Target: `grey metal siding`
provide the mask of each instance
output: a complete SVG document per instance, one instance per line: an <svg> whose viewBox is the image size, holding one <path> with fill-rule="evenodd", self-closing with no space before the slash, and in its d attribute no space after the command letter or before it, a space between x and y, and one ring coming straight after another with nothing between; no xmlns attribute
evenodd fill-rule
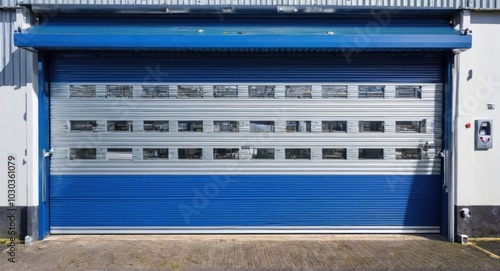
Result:
<svg viewBox="0 0 500 271"><path fill-rule="evenodd" d="M500 9L500 0L238 0L166 0L168 1L160 0L29 0L24 3L60 5L65 4L113 5L167 5L208 6L229 6L234 5L255 6L324 6L381 7L397 7L420 8L461 8L484 9ZM15 3L15 1L7 0L6 7Z"/></svg>
<svg viewBox="0 0 500 271"><path fill-rule="evenodd" d="M9 8L17 6L17 2L19 1L13 0L2 0L0 3L0 8Z"/></svg>
<svg viewBox="0 0 500 271"><path fill-rule="evenodd" d="M15 86L17 87L24 86L29 82L31 82L32 66L32 53L15 47L13 41L13 36L16 20L16 10L0 10L0 38L1 36L0 45L0 86Z"/></svg>

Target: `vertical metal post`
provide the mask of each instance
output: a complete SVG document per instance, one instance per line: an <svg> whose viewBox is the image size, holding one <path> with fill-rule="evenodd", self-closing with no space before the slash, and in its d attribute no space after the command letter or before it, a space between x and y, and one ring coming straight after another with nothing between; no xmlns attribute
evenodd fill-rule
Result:
<svg viewBox="0 0 500 271"><path fill-rule="evenodd" d="M53 153L53 149L51 149L48 151L47 151L44 149L42 149L42 193L42 202L46 202L46 198L47 178L47 171L46 167L47 163L47 159L51 157Z"/></svg>
<svg viewBox="0 0 500 271"><path fill-rule="evenodd" d="M44 148L42 151L42 202L46 202L46 166L47 152Z"/></svg>

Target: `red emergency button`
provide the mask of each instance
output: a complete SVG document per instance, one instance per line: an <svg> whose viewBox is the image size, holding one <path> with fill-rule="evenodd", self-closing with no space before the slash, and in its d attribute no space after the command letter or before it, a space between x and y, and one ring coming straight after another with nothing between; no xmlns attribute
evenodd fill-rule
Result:
<svg viewBox="0 0 500 271"><path fill-rule="evenodd" d="M470 127L471 129L471 125L472 124L469 123L465 124L465 128L469 129Z"/></svg>

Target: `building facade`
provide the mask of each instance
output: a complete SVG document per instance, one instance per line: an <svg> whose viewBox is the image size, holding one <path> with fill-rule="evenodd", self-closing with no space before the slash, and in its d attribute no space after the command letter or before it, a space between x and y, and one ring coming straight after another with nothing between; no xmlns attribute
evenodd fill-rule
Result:
<svg viewBox="0 0 500 271"><path fill-rule="evenodd" d="M177 3L161 4L154 1L58 4L36 1L19 4L5 2L3 10L2 114L5 174L2 228L9 229L14 211L16 234L39 240L50 234L185 233L360 233L440 233L454 240L456 235L466 234L474 237L498 235L498 185L495 176L498 153L492 146L495 132L496 68L495 35L499 20L496 2L345 2L311 1L283 2Z"/></svg>

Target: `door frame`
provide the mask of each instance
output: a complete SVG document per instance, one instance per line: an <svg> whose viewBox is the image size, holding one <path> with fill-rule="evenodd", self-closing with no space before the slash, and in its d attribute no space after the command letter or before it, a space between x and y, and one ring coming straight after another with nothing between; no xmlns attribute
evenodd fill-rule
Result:
<svg viewBox="0 0 500 271"><path fill-rule="evenodd" d="M45 157L44 152L50 150L50 96L48 60L48 53L43 51L39 51L37 63L38 81L38 133L39 145L38 143L39 163L39 181L38 179L39 191L38 195L39 197L38 225L38 239L42 240L50 234L49 215L49 196L50 168L50 161L49 157ZM45 186L45 192L43 191Z"/></svg>

